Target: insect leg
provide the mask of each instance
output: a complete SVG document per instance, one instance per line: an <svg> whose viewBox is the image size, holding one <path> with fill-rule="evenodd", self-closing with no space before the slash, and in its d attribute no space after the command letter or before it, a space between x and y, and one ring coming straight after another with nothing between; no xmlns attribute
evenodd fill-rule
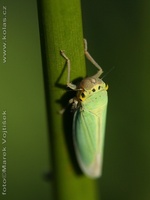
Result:
<svg viewBox="0 0 150 200"><path fill-rule="evenodd" d="M76 90L76 85L71 83L70 80L70 68L71 70L70 60L65 54L63 50L60 50L61 55L64 57L67 63L68 71L67 81L67 85L70 89L75 90Z"/></svg>
<svg viewBox="0 0 150 200"><path fill-rule="evenodd" d="M72 98L71 98L68 103L66 107L62 108L59 112L59 114L61 114L62 115L66 110L69 105L72 104L72 108L70 109L75 110L77 108L78 104L78 99L77 101L76 97Z"/></svg>
<svg viewBox="0 0 150 200"><path fill-rule="evenodd" d="M102 68L99 66L99 65L92 57L89 53L87 49L87 41L88 40L84 39L84 50L86 57L95 67L99 69L99 74L102 74L103 72Z"/></svg>

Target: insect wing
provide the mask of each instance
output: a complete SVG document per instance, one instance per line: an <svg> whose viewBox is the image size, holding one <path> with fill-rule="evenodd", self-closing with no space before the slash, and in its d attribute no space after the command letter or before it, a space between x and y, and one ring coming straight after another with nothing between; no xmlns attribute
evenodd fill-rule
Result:
<svg viewBox="0 0 150 200"><path fill-rule="evenodd" d="M100 177L102 171L103 149L104 140L105 126L106 117L107 103L107 93L100 104L98 100L97 106L93 109L91 109L91 104L93 104L93 101L89 102L85 102L84 107L79 108L75 113L74 118L73 128L74 136L74 141L75 149L78 161L81 168L86 175L92 178L95 178Z"/></svg>

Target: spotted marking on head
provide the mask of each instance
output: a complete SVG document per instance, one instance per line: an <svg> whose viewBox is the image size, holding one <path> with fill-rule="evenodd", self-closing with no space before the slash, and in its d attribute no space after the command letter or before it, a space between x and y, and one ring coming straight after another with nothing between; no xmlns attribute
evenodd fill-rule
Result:
<svg viewBox="0 0 150 200"><path fill-rule="evenodd" d="M107 85L103 82L95 85L94 84L94 88L93 86L92 88L87 90L83 88L77 92L77 99L81 102L85 101L87 98L97 92L104 91L102 90L107 90L108 89L108 85Z"/></svg>

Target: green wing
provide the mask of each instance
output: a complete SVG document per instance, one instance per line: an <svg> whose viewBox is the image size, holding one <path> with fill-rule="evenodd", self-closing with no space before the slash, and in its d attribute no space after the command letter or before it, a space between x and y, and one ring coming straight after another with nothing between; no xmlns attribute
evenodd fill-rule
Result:
<svg viewBox="0 0 150 200"><path fill-rule="evenodd" d="M103 149L105 126L106 115L107 101L106 104L97 108L97 109L92 110L86 109L86 106L77 110L74 116L73 130L74 134L74 143L78 161L81 168L86 175L93 178L99 177L101 175L102 167Z"/></svg>

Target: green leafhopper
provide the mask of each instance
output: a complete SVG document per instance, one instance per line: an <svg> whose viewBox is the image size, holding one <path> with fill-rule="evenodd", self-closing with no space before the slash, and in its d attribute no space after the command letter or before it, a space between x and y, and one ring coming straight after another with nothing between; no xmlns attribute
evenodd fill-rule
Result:
<svg viewBox="0 0 150 200"><path fill-rule="evenodd" d="M84 174L91 178L96 178L100 177L102 173L103 153L104 141L105 129L106 115L108 98L107 93L108 86L99 78L103 72L102 68L96 63L87 50L87 43L84 38L85 50L85 54L88 60L90 60L92 63L98 70L96 74L92 76L83 79L78 86L75 85L70 82L70 62L69 58L65 55L64 51L61 51L61 55L66 59L68 70L67 86L73 90L77 91L77 96L69 100L69 103L72 104L72 109L74 110L73 127L73 137L75 150L77 158L79 165L82 170Z"/></svg>

